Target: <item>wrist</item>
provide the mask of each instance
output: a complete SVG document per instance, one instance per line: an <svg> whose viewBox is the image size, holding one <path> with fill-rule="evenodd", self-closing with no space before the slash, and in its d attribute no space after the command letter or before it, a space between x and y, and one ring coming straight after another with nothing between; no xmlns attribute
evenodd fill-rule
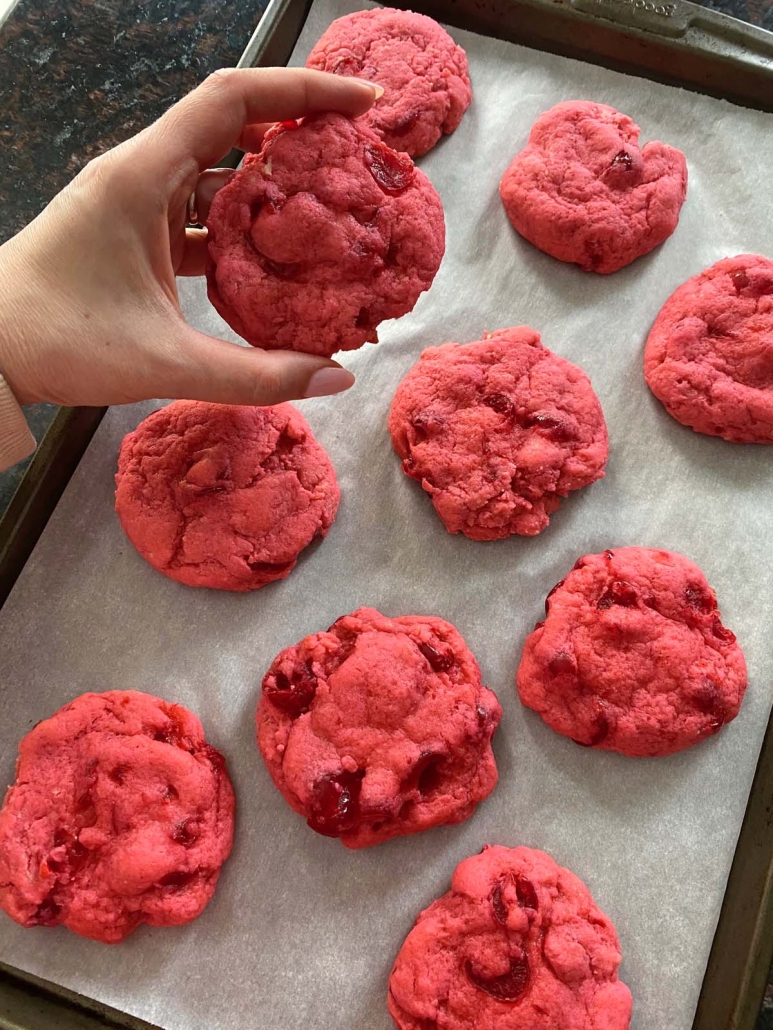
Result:
<svg viewBox="0 0 773 1030"><path fill-rule="evenodd" d="M34 269L26 267L21 255L17 251L17 237L0 247L0 375L3 379L6 387L20 406L47 399L36 391L32 379L31 358L39 348L34 339L39 332L48 298L39 276Z"/></svg>
<svg viewBox="0 0 773 1030"><path fill-rule="evenodd" d="M20 406L10 387L2 375L0 375L0 469L5 469L30 455L36 447L36 442L30 430Z"/></svg>

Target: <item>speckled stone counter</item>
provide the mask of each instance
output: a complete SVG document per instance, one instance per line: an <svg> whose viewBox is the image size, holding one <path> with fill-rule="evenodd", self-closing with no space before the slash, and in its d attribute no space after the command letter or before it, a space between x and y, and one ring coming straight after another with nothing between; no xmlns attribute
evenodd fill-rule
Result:
<svg viewBox="0 0 773 1030"><path fill-rule="evenodd" d="M0 243L30 221L88 160L139 131L214 69L236 63L266 4L264 0L59 0L21 0L0 30L0 137L3 159L0 171L0 203L3 213ZM705 0L706 5L773 31L773 0ZM6 507L24 468L23 464L0 476L0 514ZM40 439L55 410L51 405L38 405L29 413L36 437ZM773 1030L773 986L758 1024L758 1030Z"/></svg>

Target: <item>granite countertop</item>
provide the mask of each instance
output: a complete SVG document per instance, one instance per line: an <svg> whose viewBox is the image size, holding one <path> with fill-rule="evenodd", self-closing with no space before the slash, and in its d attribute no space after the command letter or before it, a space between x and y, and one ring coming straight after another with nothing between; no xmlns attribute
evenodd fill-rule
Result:
<svg viewBox="0 0 773 1030"><path fill-rule="evenodd" d="M31 220L89 159L139 131L216 68L236 63L268 0L80 0L20 0L0 30L0 82L4 83L0 128L5 163L0 175L0 203L4 214L0 243L11 236ZM773 31L773 0L704 0L705 5ZM22 473L24 464L0 476L0 513L4 511ZM40 439L55 410L51 405L39 405L30 411L35 436ZM756 1030L773 1030L773 989L771 985Z"/></svg>

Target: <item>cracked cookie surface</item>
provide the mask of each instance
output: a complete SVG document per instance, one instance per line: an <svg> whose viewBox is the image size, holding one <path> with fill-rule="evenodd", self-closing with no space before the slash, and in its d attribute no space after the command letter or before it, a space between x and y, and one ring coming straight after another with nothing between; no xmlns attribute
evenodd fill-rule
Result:
<svg viewBox="0 0 773 1030"><path fill-rule="evenodd" d="M525 847L486 846L481 853L458 864L449 891L421 913L397 956L389 981L388 1008L398 1030L628 1030L632 1006L630 990L617 978L621 955L617 934L609 918L597 907L585 884L545 853Z"/></svg>
<svg viewBox="0 0 773 1030"><path fill-rule="evenodd" d="M661 309L649 334L644 355L645 379L654 394L676 420L700 433L720 437L733 442L773 443L773 261L757 255L744 254L721 260L679 286Z"/></svg>
<svg viewBox="0 0 773 1030"><path fill-rule="evenodd" d="M188 585L235 591L250 591L287 576L295 566L300 552L315 539L325 536L336 515L340 494L333 466L302 415L288 403L269 407L234 406L177 400L150 415L122 442L116 478L116 512L131 543L152 566L171 578Z"/></svg>
<svg viewBox="0 0 773 1030"><path fill-rule="evenodd" d="M213 895L222 865L230 853L233 835L234 795L222 756L206 742L199 719L181 706L134 690L83 694L34 727L20 742L15 784L8 790L0 816L0 906L22 926L65 926L77 934L107 943L117 943L144 922L152 926L180 925L197 918Z"/></svg>
<svg viewBox="0 0 773 1030"><path fill-rule="evenodd" d="M666 755L688 748L718 731L737 716L747 684L745 659L733 633L722 624L714 593L697 565L677 553L640 547L629 547L581 557L567 576L547 595L545 618L527 638L516 679L521 702L536 711L551 728L583 745L637 757Z"/></svg>
<svg viewBox="0 0 773 1030"><path fill-rule="evenodd" d="M451 343L427 349L398 386L389 415L389 429L395 451L402 458L405 474L420 481L449 532L460 532L475 540L496 540L512 534L533 535L543 531L562 497L601 478L608 453L608 438L602 410L588 378L581 369L543 347L538 333L526 326L499 330L476 342L463 345Z"/></svg>
<svg viewBox="0 0 773 1030"><path fill-rule="evenodd" d="M421 293L430 287L444 254L445 230L442 204L431 183L406 155L391 150L365 125L332 112L274 126L265 136L260 154L246 155L242 167L214 197L208 219L208 296L222 317L252 345L266 349L292 349L326 356L377 341L377 327L382 320L400 317L412 310Z"/></svg>
<svg viewBox="0 0 773 1030"><path fill-rule="evenodd" d="M440 618L408 616L391 619L368 607L338 619L327 631L313 634L278 654L265 676L256 718L258 746L274 782L293 809L306 817L312 830L339 839L349 848L360 848L441 825L462 822L493 789L498 777L490 741L502 715L496 696L482 684L476 660L455 628Z"/></svg>
<svg viewBox="0 0 773 1030"><path fill-rule="evenodd" d="M614 272L663 243L675 230L687 189L687 167L683 153L658 141L638 147L639 128L629 117L606 105L572 100L555 106L536 119L526 147L516 156L502 178L499 191L509 219L516 230L539 249L560 260L578 264L582 269L605 274Z"/></svg>
<svg viewBox="0 0 773 1030"><path fill-rule="evenodd" d="M307 67L375 82L384 88L384 93L361 119L392 149L420 157L431 149L443 135L452 133L458 126L472 98L467 58L465 52L438 23L426 15L389 8L376 8L343 16L332 23L312 50L306 63Z"/></svg>

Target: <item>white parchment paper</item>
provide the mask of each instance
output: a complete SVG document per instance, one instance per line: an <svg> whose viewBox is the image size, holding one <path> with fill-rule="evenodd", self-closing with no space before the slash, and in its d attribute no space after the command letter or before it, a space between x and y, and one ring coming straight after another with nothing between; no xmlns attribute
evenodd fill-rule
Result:
<svg viewBox="0 0 773 1030"><path fill-rule="evenodd" d="M773 119L723 102L455 30L469 57L476 98L457 132L420 162L443 197L448 227L447 253L435 283L408 318L382 326L380 344L343 357L359 378L356 388L338 398L301 404L337 469L344 496L329 539L306 555L289 579L248 596L188 589L152 571L127 543L113 513L113 473L120 440L154 405L109 411L0 617L3 676L0 717L3 775L11 783L17 741L34 723L83 690L145 689L193 708L228 761L239 799L236 844L213 901L200 919L184 929L140 930L117 949L80 939L63 930L24 930L0 918L0 958L171 1030L388 1030L385 989L391 962L419 910L447 889L454 865L487 842L543 848L582 877L619 929L624 954L623 977L633 990L635 1030L686 1030L690 1025L773 693L769 647L773 586L768 570L773 527L770 448L733 445L694 434L670 419L645 387L641 365L645 335L662 302L682 280L729 253L773 251L773 206L767 201L773 156ZM501 784L469 822L354 853L309 831L272 786L253 742L253 716L262 676L276 651L364 603L390 614L433 613L455 622L468 641L505 710L494 744ZM670 759L636 760L586 750L554 734L516 700L513 679L524 637L541 615L544 596L580 555L628 543L681 550L699 563L717 591L726 624L736 632L749 660L750 686L740 717L712 740ZM606 479L566 501L541 537L484 544L446 535L425 493L402 473L386 432L386 415L395 386L426 345L479 339L484 331L521 322L537 327L549 347L582 366L591 376L610 426L611 454ZM610 103L642 124L642 139L659 138L685 150L691 172L688 198L675 236L656 252L609 278L586 274L539 253L512 232L498 200L497 182L540 111L571 97ZM180 284L185 312L198 327L233 338L207 302L203 280ZM359 1L317 0L297 48L297 64L332 18L359 6Z"/></svg>

